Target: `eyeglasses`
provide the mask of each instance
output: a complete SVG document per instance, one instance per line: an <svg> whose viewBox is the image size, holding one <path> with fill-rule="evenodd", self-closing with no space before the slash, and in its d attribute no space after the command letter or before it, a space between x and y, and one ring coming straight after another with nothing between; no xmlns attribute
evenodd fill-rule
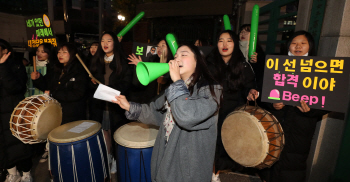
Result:
<svg viewBox="0 0 350 182"><path fill-rule="evenodd" d="M245 31L244 30L239 33L241 34L245 34L246 35L250 33L251 32Z"/></svg>

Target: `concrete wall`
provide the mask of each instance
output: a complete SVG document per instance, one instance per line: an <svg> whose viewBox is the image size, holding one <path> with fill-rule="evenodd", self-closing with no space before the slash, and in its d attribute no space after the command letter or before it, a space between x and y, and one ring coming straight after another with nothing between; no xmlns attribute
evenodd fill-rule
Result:
<svg viewBox="0 0 350 182"><path fill-rule="evenodd" d="M274 1L272 1L272 0L270 1L247 1L243 7L242 5L243 9L242 14L241 13L242 19L242 24L249 24L251 23L252 11L254 5L257 4L261 8L266 5ZM263 16L261 17L259 17L259 21L266 19L266 17L268 18L268 16Z"/></svg>
<svg viewBox="0 0 350 182"><path fill-rule="evenodd" d="M308 182L324 182L328 181L334 170L336 163L345 123L344 118L344 114L336 113L329 113L328 118L324 118L319 124L317 129L308 161L310 166L308 174ZM322 28L318 52L318 56L343 57L350 57L350 4L350 0L327 0L327 4ZM306 23L305 25L299 26L298 29L305 29ZM343 89L348 89L346 85Z"/></svg>
<svg viewBox="0 0 350 182"><path fill-rule="evenodd" d="M327 116L324 116L324 119L318 123L315 134L308 160L307 178L309 182L325 182L329 181L329 176L333 173L336 162L338 155L339 148L341 141L344 125L343 114L337 113L331 113Z"/></svg>
<svg viewBox="0 0 350 182"><path fill-rule="evenodd" d="M304 0L299 2L297 17L296 25L295 29L296 31L301 30L309 31L308 30L309 24L312 7L313 0Z"/></svg>

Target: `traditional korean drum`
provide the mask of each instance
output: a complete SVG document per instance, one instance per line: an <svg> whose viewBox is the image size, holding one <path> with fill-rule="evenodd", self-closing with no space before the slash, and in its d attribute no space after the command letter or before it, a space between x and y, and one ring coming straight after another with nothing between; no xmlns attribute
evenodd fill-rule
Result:
<svg viewBox="0 0 350 182"><path fill-rule="evenodd" d="M102 131L101 130L101 124L95 121L85 120L80 120L62 125L51 131L48 136L49 144L49 169L51 172L52 178L54 182L71 182L86 181L103 182L110 177L108 162L107 149Z"/></svg>
<svg viewBox="0 0 350 182"><path fill-rule="evenodd" d="M55 128L61 125L62 119L62 109L59 102L45 94L40 95L36 95L26 98L17 105L13 112L11 116L10 123L10 129L13 135L24 143L33 144L43 142L45 142L49 133Z"/></svg>
<svg viewBox="0 0 350 182"><path fill-rule="evenodd" d="M224 121L221 132L222 140L225 150L232 159L243 166L248 167L254 167L260 169L272 166L278 160L284 145L284 133L277 119L269 112L257 106L249 106L245 105L237 109L229 114Z"/></svg>
<svg viewBox="0 0 350 182"><path fill-rule="evenodd" d="M158 132L158 127L151 125L144 124L139 122L131 122L120 127L114 134L114 138L118 145L117 144L118 178L118 182L151 182L151 157L153 148Z"/></svg>

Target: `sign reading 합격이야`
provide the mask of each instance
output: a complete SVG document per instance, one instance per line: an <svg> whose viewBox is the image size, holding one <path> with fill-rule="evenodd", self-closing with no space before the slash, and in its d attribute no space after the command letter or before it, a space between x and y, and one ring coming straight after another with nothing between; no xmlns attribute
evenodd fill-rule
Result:
<svg viewBox="0 0 350 182"><path fill-rule="evenodd" d="M30 48L34 48L38 47L41 43L50 43L55 47L57 47L57 42L49 17L45 14L40 14L42 15L31 16L29 17L25 20L27 33L27 37L28 47Z"/></svg>
<svg viewBox="0 0 350 182"><path fill-rule="evenodd" d="M300 106L300 100L304 100L310 108L346 113L347 109L349 97L348 95L350 64L350 58L346 57L336 57L288 56L267 55L266 57L263 87L261 99L264 102L277 103L282 102L286 105Z"/></svg>

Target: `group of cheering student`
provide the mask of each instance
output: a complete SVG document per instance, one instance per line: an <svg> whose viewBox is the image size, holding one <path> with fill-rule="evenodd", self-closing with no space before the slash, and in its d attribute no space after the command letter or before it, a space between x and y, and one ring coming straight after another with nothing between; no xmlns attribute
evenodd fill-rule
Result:
<svg viewBox="0 0 350 182"><path fill-rule="evenodd" d="M133 120L160 126L153 150L151 162L151 175L153 181L186 181L196 182L211 181L214 174L223 171L251 172L233 161L226 152L221 141L221 127L227 115L237 107L243 105L249 100L257 100L261 93L264 69L265 55L260 46L249 61L248 59L250 25L243 25L238 35L229 29L220 33L213 51L205 57L195 45L180 45L173 58L165 38L158 41L157 54L146 61L159 62L162 56L169 65L169 72L146 86L142 86L137 80L135 68L137 64L143 60L133 54L126 57L123 52L118 37L112 32L104 32L100 42L91 45L90 54L85 61L94 77L102 83L121 92L111 103L92 98L98 84L90 78L76 57L77 49L72 43L62 44L57 48L58 52L49 44L41 44L36 51L38 65L46 65L48 74L43 75L38 72L30 73L34 86L60 102L62 107L62 124L85 119L101 122L112 167L112 173L116 171L115 167L114 144L112 134L121 126ZM8 125L12 111L25 95L27 78L25 67L12 58L12 47L5 41L0 39L0 110L1 114L0 137L0 168L8 170L6 182L18 180L25 181L33 181L30 175L32 150L31 145L24 144L12 135ZM306 174L306 162L316 124L326 112L309 108L305 102L301 101L299 106L286 106L281 103L272 104L258 102L266 109L276 116L284 131L285 145L279 160L270 168L262 170L253 170L263 181L304 181ZM297 30L287 43L288 56L314 56L314 41L310 33ZM48 157L46 151L42 158Z"/></svg>

